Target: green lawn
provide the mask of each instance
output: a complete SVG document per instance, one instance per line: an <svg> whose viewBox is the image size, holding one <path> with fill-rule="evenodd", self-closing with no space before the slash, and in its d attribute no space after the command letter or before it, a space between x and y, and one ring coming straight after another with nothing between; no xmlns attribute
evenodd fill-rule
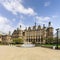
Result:
<svg viewBox="0 0 60 60"><path fill-rule="evenodd" d="M40 46L43 47L50 48L54 48L52 47L57 45L55 44L36 44L36 47ZM59 43L58 48L60 48L60 44Z"/></svg>

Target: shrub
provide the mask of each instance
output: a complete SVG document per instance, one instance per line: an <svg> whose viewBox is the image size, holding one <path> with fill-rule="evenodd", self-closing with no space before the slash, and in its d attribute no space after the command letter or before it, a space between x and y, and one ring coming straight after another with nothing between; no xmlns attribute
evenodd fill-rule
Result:
<svg viewBox="0 0 60 60"><path fill-rule="evenodd" d="M13 41L14 44L18 44L23 43L23 40L20 38L14 38Z"/></svg>

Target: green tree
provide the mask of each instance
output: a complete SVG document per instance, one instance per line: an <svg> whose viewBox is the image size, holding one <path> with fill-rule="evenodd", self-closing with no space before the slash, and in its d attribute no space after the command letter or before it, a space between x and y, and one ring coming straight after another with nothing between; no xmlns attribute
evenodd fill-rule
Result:
<svg viewBox="0 0 60 60"><path fill-rule="evenodd" d="M47 38L46 42L49 44L52 44L53 43L53 39L54 38L51 37Z"/></svg>
<svg viewBox="0 0 60 60"><path fill-rule="evenodd" d="M57 37L54 38L54 43L57 43ZM60 45L60 39L59 37L58 42Z"/></svg>
<svg viewBox="0 0 60 60"><path fill-rule="evenodd" d="M20 38L14 38L13 41L13 43L18 44L23 43L23 40Z"/></svg>

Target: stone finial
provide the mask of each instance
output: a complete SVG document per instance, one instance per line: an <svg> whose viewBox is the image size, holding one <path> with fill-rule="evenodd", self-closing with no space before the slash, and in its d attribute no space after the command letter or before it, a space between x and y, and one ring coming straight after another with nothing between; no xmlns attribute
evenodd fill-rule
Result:
<svg viewBox="0 0 60 60"><path fill-rule="evenodd" d="M50 27L51 26L51 22L49 22L48 26Z"/></svg>
<svg viewBox="0 0 60 60"><path fill-rule="evenodd" d="M20 27L21 29L21 24Z"/></svg>
<svg viewBox="0 0 60 60"><path fill-rule="evenodd" d="M35 25L36 27L36 23L35 21Z"/></svg>

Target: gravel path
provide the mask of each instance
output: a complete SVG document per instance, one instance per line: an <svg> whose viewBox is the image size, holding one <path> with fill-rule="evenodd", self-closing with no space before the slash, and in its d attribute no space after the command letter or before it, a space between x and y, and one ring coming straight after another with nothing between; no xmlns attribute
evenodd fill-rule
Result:
<svg viewBox="0 0 60 60"><path fill-rule="evenodd" d="M40 47L26 48L17 47L13 46L0 46L0 60L60 60L60 50L54 50Z"/></svg>

